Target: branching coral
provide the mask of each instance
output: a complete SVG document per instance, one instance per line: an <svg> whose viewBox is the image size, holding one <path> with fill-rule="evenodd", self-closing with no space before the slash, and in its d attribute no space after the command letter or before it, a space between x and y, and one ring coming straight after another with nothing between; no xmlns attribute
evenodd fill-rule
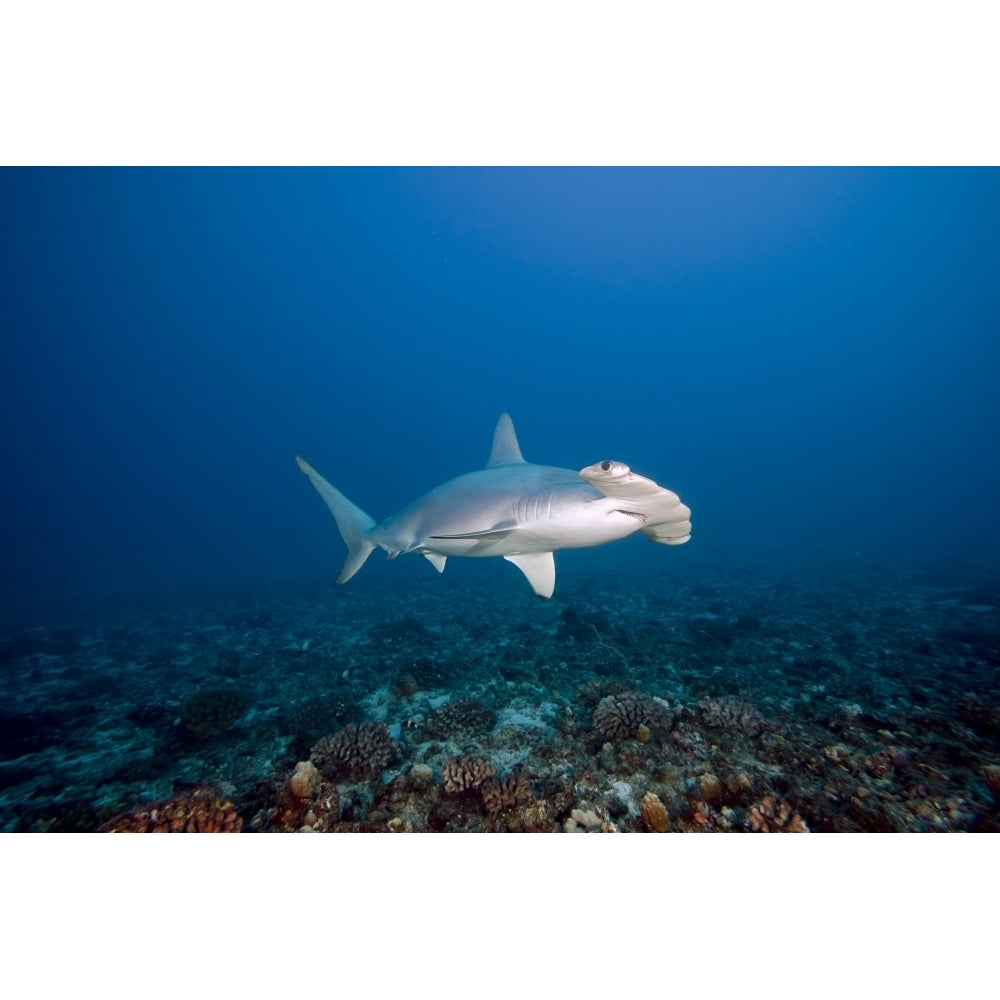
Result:
<svg viewBox="0 0 1000 1000"><path fill-rule="evenodd" d="M753 704L735 697L727 696L719 698L705 698L699 701L698 705L703 723L711 728L731 730L737 730L750 737L758 737L767 722Z"/></svg>
<svg viewBox="0 0 1000 1000"><path fill-rule="evenodd" d="M808 833L809 829L797 812L793 812L791 806L784 802L779 805L775 804L773 797L765 796L759 805L751 807L748 813L747 822L752 832L765 832Z"/></svg>
<svg viewBox="0 0 1000 1000"><path fill-rule="evenodd" d="M242 829L242 820L231 801L224 799L211 788L201 787L181 792L165 802L150 805L113 819L101 827L101 832L166 833L237 833Z"/></svg>
<svg viewBox="0 0 1000 1000"><path fill-rule="evenodd" d="M461 733L476 735L484 734L492 730L496 722L496 714L474 699L468 698L448 702L429 716L423 726L424 732L433 739L447 739Z"/></svg>
<svg viewBox="0 0 1000 1000"><path fill-rule="evenodd" d="M648 741L649 735L663 736L669 731L672 724L672 714L668 705L661 700L652 698L638 691L627 690L619 693L608 695L599 702L593 713L593 726L606 738L612 740L633 739L643 737ZM646 730L640 734L640 726Z"/></svg>
<svg viewBox="0 0 1000 1000"><path fill-rule="evenodd" d="M351 776L355 777L372 776L378 774L396 758L400 746L391 737L385 725L373 723L356 724L352 723L333 734L322 738L311 749L311 760L321 772L334 776Z"/></svg>
<svg viewBox="0 0 1000 1000"><path fill-rule="evenodd" d="M486 811L492 816L530 801L532 796L530 784L522 773L514 772L502 777L489 777L482 781L480 790Z"/></svg>
<svg viewBox="0 0 1000 1000"><path fill-rule="evenodd" d="M670 826L668 813L662 801L656 793L649 791L643 796L640 806L642 818L648 828L655 832L667 832Z"/></svg>
<svg viewBox="0 0 1000 1000"><path fill-rule="evenodd" d="M487 779L495 775L495 770L489 762L483 759L466 755L446 761L442 768L442 781L445 791L450 794L456 794L477 788Z"/></svg>

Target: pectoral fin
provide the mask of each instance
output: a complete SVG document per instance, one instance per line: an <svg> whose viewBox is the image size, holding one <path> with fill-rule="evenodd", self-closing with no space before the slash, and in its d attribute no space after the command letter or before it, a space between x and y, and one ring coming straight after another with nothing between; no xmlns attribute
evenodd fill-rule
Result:
<svg viewBox="0 0 1000 1000"><path fill-rule="evenodd" d="M463 533L443 534L437 534L428 536L433 539L465 539L498 538L508 534L516 525L511 521L496 525L489 529Z"/></svg>
<svg viewBox="0 0 1000 1000"><path fill-rule="evenodd" d="M447 557L436 552L424 551L423 553L425 556L432 564L439 574L444 571Z"/></svg>
<svg viewBox="0 0 1000 1000"><path fill-rule="evenodd" d="M532 553L503 556L506 560L511 562L521 570L537 595L544 599L550 598L553 594L555 582L555 567L553 554L549 552L543 553Z"/></svg>

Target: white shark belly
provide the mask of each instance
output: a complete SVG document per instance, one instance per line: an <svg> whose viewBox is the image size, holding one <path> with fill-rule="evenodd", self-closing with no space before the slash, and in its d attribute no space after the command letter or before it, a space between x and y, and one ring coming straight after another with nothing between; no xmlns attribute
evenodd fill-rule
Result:
<svg viewBox="0 0 1000 1000"><path fill-rule="evenodd" d="M621 539L638 530L645 524L644 516L619 509L622 505L600 495L592 497L575 490L573 494L542 494L520 500L510 517L495 521L490 526L459 533L437 527L431 528L408 550L445 556L488 557L557 551L562 549L590 547Z"/></svg>

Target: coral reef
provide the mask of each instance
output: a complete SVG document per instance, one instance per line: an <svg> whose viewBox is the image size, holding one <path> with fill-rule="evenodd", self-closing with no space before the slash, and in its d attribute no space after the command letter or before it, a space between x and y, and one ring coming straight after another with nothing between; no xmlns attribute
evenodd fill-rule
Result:
<svg viewBox="0 0 1000 1000"><path fill-rule="evenodd" d="M311 761L299 761L296 766L295 770L289 780L289 789L294 796L300 799L307 799L312 797L318 789L322 779L319 771Z"/></svg>
<svg viewBox="0 0 1000 1000"><path fill-rule="evenodd" d="M578 684L576 691L576 698L582 703L592 708L607 695L619 694L629 690L629 685L619 680L602 676L597 676Z"/></svg>
<svg viewBox="0 0 1000 1000"><path fill-rule="evenodd" d="M704 773L698 776L698 785L701 797L706 803L713 803L721 800L723 796L723 787L719 778L715 775L711 773Z"/></svg>
<svg viewBox="0 0 1000 1000"><path fill-rule="evenodd" d="M661 700L652 698L637 690L627 690L606 696L598 704L593 713L593 727L609 740L640 739L639 727L644 726L647 742L650 734L660 736L669 732L672 724L672 714L668 705Z"/></svg>
<svg viewBox="0 0 1000 1000"><path fill-rule="evenodd" d="M425 734L435 739L447 739L459 736L479 735L489 732L496 725L496 713L487 708L474 698L466 698L447 702L439 709L430 714L423 724Z"/></svg>
<svg viewBox="0 0 1000 1000"><path fill-rule="evenodd" d="M549 799L538 799L512 810L506 814L506 824L503 828L508 832L515 833L548 833L557 832L560 828L556 819L557 809Z"/></svg>
<svg viewBox="0 0 1000 1000"><path fill-rule="evenodd" d="M661 833L669 831L670 824L667 809L656 793L649 791L643 797L641 801L641 818L650 830Z"/></svg>
<svg viewBox="0 0 1000 1000"><path fill-rule="evenodd" d="M351 723L342 729L321 739L312 747L310 759L320 771L331 776L371 776L379 773L399 756L399 744L391 738L386 725L375 723Z"/></svg>
<svg viewBox="0 0 1000 1000"><path fill-rule="evenodd" d="M514 772L502 777L489 776L481 782L480 790L487 813L494 816L530 801L532 795L530 783L522 773Z"/></svg>
<svg viewBox="0 0 1000 1000"><path fill-rule="evenodd" d="M763 832L808 833L809 829L798 813L793 811L790 805L786 801L776 805L772 796L765 796L758 805L751 807L748 813L747 824L752 832Z"/></svg>
<svg viewBox="0 0 1000 1000"><path fill-rule="evenodd" d="M279 717L281 729L285 732L306 740L310 745L324 735L353 722L362 721L358 707L348 698L341 694L319 693L314 696L301 697L282 707Z"/></svg>
<svg viewBox="0 0 1000 1000"><path fill-rule="evenodd" d="M733 697L726 696L718 698L703 698L697 703L702 721L707 726L714 729L737 730L749 737L757 737L765 727L765 719L752 703Z"/></svg>
<svg viewBox="0 0 1000 1000"><path fill-rule="evenodd" d="M253 830L265 829L288 832L333 832L337 827L340 805L340 796L336 786L324 780L311 761L300 761L280 792L275 806L254 817L250 825Z"/></svg>
<svg viewBox="0 0 1000 1000"><path fill-rule="evenodd" d="M433 770L429 765L422 763L417 763L410 768L409 775L409 779L413 788L418 791L424 791L430 788L433 782Z"/></svg>
<svg viewBox="0 0 1000 1000"><path fill-rule="evenodd" d="M123 815L117 816L100 827L100 832L131 833L238 833L242 829L243 823L232 802L224 798L211 788L204 787L180 792L165 802L152 804Z"/></svg>
<svg viewBox="0 0 1000 1000"><path fill-rule="evenodd" d="M111 604L101 612L29 627L15 621L0 631L0 830L21 831L226 827L275 832L538 831L650 831L662 827L661 807L672 832L781 831L853 831L1000 831L1000 636L997 580L954 569L932 575L850 565L839 569L695 570L691 579L651 573L641 589L609 586L607 575L579 580L566 603L509 605L492 581L455 587L445 601L436 574L404 588L338 590L336 601L316 585L152 610ZM219 781L221 794L192 790Z"/></svg>
<svg viewBox="0 0 1000 1000"><path fill-rule="evenodd" d="M563 826L564 831L568 833L581 832L617 832L617 827L609 820L604 818L592 809L575 808L571 811Z"/></svg>
<svg viewBox="0 0 1000 1000"><path fill-rule="evenodd" d="M441 689L450 687L456 676L460 671L460 667L454 662L445 657L439 655L432 658L427 656L420 657L415 660L406 659L406 671L412 676L420 690L432 688Z"/></svg>
<svg viewBox="0 0 1000 1000"><path fill-rule="evenodd" d="M493 766L485 759L465 755L445 761L442 770L442 784L446 792L450 794L459 794L466 791L477 788L488 778L492 777L495 773Z"/></svg>

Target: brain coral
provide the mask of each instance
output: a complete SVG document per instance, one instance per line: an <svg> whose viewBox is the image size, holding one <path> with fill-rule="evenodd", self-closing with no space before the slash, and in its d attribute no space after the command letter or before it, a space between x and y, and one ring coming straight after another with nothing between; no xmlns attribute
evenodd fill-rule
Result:
<svg viewBox="0 0 1000 1000"><path fill-rule="evenodd" d="M652 698L636 690L628 690L609 695L599 702L593 713L593 725L603 736L610 740L635 739L639 734L639 727L643 726L654 735L661 736L669 732L672 724L672 714L667 704L661 700Z"/></svg>
<svg viewBox="0 0 1000 1000"><path fill-rule="evenodd" d="M359 724L351 723L342 729L321 739L312 747L310 760L320 771L333 776L371 776L379 773L396 758L400 746L391 737L386 726L382 724L370 723Z"/></svg>

